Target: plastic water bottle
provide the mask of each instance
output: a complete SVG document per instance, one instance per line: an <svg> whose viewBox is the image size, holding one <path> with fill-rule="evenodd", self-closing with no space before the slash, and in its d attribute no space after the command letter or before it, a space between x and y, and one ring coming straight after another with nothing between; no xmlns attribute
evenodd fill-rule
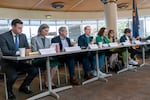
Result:
<svg viewBox="0 0 150 100"><path fill-rule="evenodd" d="M135 44L135 38L133 36L132 40L132 44Z"/></svg>

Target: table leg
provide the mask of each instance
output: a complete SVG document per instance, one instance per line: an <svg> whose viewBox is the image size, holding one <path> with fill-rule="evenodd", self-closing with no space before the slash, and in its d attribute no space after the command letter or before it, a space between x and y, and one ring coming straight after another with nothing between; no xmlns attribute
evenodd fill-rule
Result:
<svg viewBox="0 0 150 100"><path fill-rule="evenodd" d="M126 67L123 69L117 72L117 74L130 70L136 69L137 67L135 66L129 65L128 57L129 59L128 51L128 47L126 47ZM134 70L136 71L138 70Z"/></svg>
<svg viewBox="0 0 150 100"><path fill-rule="evenodd" d="M54 96L55 97L58 99L59 99L59 95L57 94L52 90L51 83L50 69L50 68L49 64L50 66L49 57L47 57L46 64L47 73L48 87L48 91L44 92L29 98L26 100L33 100L38 99L42 97L44 97L50 95Z"/></svg>
<svg viewBox="0 0 150 100"><path fill-rule="evenodd" d="M142 67L145 65L145 49L143 44L142 49L142 64L139 66Z"/></svg>
<svg viewBox="0 0 150 100"><path fill-rule="evenodd" d="M101 79L105 81L105 82L109 81L104 77L106 77L112 76L112 74L108 74L101 76L99 74L99 69L100 71L99 66L99 62L98 51L96 51L96 66L97 72L97 76L82 83L82 85L95 81L99 79Z"/></svg>
<svg viewBox="0 0 150 100"><path fill-rule="evenodd" d="M142 46L142 65L141 63L140 67L146 66L144 65L150 66L150 64L146 63L145 58L146 60L145 53L145 48L143 44Z"/></svg>

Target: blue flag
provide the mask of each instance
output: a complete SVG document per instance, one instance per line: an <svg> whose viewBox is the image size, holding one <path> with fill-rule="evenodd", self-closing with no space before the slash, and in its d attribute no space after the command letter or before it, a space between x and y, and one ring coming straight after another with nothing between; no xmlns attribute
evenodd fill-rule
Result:
<svg viewBox="0 0 150 100"><path fill-rule="evenodd" d="M139 24L139 20L138 11L137 4L136 0L133 0L133 24L132 29L133 33L132 31L133 37L137 38L135 37L139 36L139 27L140 29Z"/></svg>

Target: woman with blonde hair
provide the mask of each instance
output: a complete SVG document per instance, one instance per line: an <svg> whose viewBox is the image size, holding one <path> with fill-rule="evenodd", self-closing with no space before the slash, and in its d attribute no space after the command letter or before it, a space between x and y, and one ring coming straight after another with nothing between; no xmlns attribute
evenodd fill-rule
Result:
<svg viewBox="0 0 150 100"><path fill-rule="evenodd" d="M120 50L116 49L112 49L110 50L112 53L109 58L109 65L110 69L115 69L115 65L114 62L116 62L118 58L118 53L116 53ZM115 33L114 30L109 30L108 33L108 38L111 43L116 42L117 41L115 37ZM114 66L113 67L113 65L114 65Z"/></svg>
<svg viewBox="0 0 150 100"><path fill-rule="evenodd" d="M38 30L38 35L34 37L32 37L31 42L31 48L33 52L35 52L39 51L39 49L49 48L50 46L50 42L48 38L45 36L48 34L49 30L49 26L47 24L44 24L40 25L40 26ZM52 57L50 57L50 68L51 66L50 70L51 78L51 82L53 79L53 78L57 70L57 65L58 67L59 63L56 58ZM42 69L46 69L46 58L39 58L41 59L37 59L33 60L33 65L35 65L41 68ZM44 78L44 87L47 88L48 88L48 86L46 76ZM56 87L53 82L52 83L52 88L56 88Z"/></svg>

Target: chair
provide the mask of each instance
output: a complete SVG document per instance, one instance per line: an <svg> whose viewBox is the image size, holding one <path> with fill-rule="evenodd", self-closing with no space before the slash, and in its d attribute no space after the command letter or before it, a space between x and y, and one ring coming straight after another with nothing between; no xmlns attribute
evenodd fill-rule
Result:
<svg viewBox="0 0 150 100"><path fill-rule="evenodd" d="M78 57L75 57L75 61L77 65L78 73L78 78L81 79L80 64L80 60L82 60ZM68 75L67 70L67 65L64 61L64 65L65 75L65 80L67 84L68 82L68 77L67 73Z"/></svg>
<svg viewBox="0 0 150 100"><path fill-rule="evenodd" d="M40 67L38 67L38 71L39 83L39 87L41 92L43 89L42 85L43 87L42 82L42 72ZM57 78L58 86L60 86L60 81L59 70L58 68L56 74L57 72Z"/></svg>
<svg viewBox="0 0 150 100"><path fill-rule="evenodd" d="M80 68L80 61L77 61L78 73L78 78L81 79L81 75Z"/></svg>
<svg viewBox="0 0 150 100"><path fill-rule="evenodd" d="M7 80L6 75L3 71L2 73L1 67L0 65L0 75L3 75L4 81L5 92L5 96L6 100L8 99L7 84ZM2 55L1 48L0 51L0 60L1 62Z"/></svg>
<svg viewBox="0 0 150 100"><path fill-rule="evenodd" d="M68 83L68 73L67 66L66 62L60 62L63 63L65 75L65 81L67 85ZM81 79L80 64L79 62L81 61L77 60L76 59L77 64L78 72L78 78ZM58 71L58 73L59 73L59 72Z"/></svg>
<svg viewBox="0 0 150 100"><path fill-rule="evenodd" d="M81 79L81 77L80 66L80 62L82 62L82 61L81 57L77 56L75 56L75 61L77 65L78 73L78 78Z"/></svg>
<svg viewBox="0 0 150 100"><path fill-rule="evenodd" d="M107 73L109 73L108 66L108 61L107 63L108 58L109 57L105 56L105 64L106 68L105 66L106 72Z"/></svg>
<svg viewBox="0 0 150 100"><path fill-rule="evenodd" d="M0 68L0 75L3 75L4 80L5 92L5 96L6 100L8 99L8 98L7 85L7 81L6 74L5 73L1 71L1 65Z"/></svg>

